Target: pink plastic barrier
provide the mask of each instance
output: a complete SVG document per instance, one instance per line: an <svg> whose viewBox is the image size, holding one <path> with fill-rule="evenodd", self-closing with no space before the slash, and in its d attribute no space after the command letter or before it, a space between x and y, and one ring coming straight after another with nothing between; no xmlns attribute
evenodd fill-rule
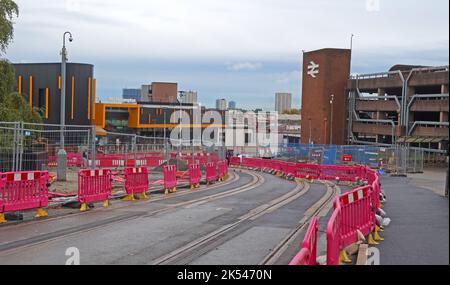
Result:
<svg viewBox="0 0 450 285"><path fill-rule="evenodd" d="M83 204L88 203L110 200L112 189L112 171L108 169L101 169L91 170L87 169L85 170L80 170L78 173L78 196L79 202Z"/></svg>
<svg viewBox="0 0 450 285"><path fill-rule="evenodd" d="M261 169L263 166L263 161L262 159L252 158L243 158L242 165L244 167L257 169Z"/></svg>
<svg viewBox="0 0 450 285"><path fill-rule="evenodd" d="M338 177L340 181L350 182L354 182L358 176L360 179L363 174L362 171L362 167L358 166L321 166L320 169L320 179L325 180L336 180Z"/></svg>
<svg viewBox="0 0 450 285"><path fill-rule="evenodd" d="M70 167L83 167L85 163L84 161L81 153L67 153L67 166ZM57 157L55 156L49 156L48 159L48 166L51 167L57 167Z"/></svg>
<svg viewBox="0 0 450 285"><path fill-rule="evenodd" d="M67 166L70 167L83 167L84 165L84 161L81 153L68 153L67 156Z"/></svg>
<svg viewBox="0 0 450 285"><path fill-rule="evenodd" d="M189 166L189 174L190 186L197 186L200 184L201 180L202 173L201 172L200 165L198 164L192 164L190 165Z"/></svg>
<svg viewBox="0 0 450 285"><path fill-rule="evenodd" d="M318 220L315 216L311 221L307 232L303 241L301 250L297 256L291 261L289 265L317 265L317 250L318 228Z"/></svg>
<svg viewBox="0 0 450 285"><path fill-rule="evenodd" d="M227 161L220 161L217 163L218 169L218 177L220 178L224 178L226 174Z"/></svg>
<svg viewBox="0 0 450 285"><path fill-rule="evenodd" d="M301 178L316 179L314 180L319 179L321 171L321 167L319 165L307 164L297 164L297 166L296 177Z"/></svg>
<svg viewBox="0 0 450 285"><path fill-rule="evenodd" d="M214 162L210 162L212 163L208 163L206 167L206 179L207 183L210 183L215 181L218 179L217 172L217 164Z"/></svg>
<svg viewBox="0 0 450 285"><path fill-rule="evenodd" d="M38 171L36 172L13 172L1 174L0 179L0 214L3 213L41 208L48 206L48 191L47 184L49 177L47 170L42 172Z"/></svg>
<svg viewBox="0 0 450 285"><path fill-rule="evenodd" d="M342 247L342 241L340 228L342 216L341 207L339 200L337 197L334 203L334 211L327 225L327 265L339 265L339 253Z"/></svg>
<svg viewBox="0 0 450 285"><path fill-rule="evenodd" d="M165 189L172 189L176 187L177 185L177 180L176 176L177 172L177 169L175 165L168 165L164 166L164 185Z"/></svg>
<svg viewBox="0 0 450 285"><path fill-rule="evenodd" d="M328 224L327 231L327 265L339 265L339 251L358 241L358 230L365 236L369 235L374 230L375 224L375 210L372 206L372 186L368 186L356 189L337 198L335 202L335 210Z"/></svg>
<svg viewBox="0 0 450 285"><path fill-rule="evenodd" d="M237 167L239 167L241 164L240 158L238 157L231 157L230 160L230 166Z"/></svg>
<svg viewBox="0 0 450 285"><path fill-rule="evenodd" d="M126 168L125 171L125 189L128 195L138 194L142 193L146 193L148 191L149 185L148 171L146 167L140 167L136 168L132 167L130 168Z"/></svg>

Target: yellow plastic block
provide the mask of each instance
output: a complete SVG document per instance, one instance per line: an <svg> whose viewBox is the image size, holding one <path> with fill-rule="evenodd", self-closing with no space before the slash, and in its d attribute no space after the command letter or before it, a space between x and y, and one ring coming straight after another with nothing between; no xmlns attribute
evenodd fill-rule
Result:
<svg viewBox="0 0 450 285"><path fill-rule="evenodd" d="M36 208L36 213L35 218L41 218L48 217L48 215L47 211L46 211L42 208L38 208L37 210Z"/></svg>

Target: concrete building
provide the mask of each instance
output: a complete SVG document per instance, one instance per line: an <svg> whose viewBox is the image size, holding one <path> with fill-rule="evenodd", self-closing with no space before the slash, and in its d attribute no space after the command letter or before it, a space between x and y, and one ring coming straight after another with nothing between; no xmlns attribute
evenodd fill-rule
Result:
<svg viewBox="0 0 450 285"><path fill-rule="evenodd" d="M150 85L142 85L141 92L141 100L139 100L143 102L162 103L177 103L178 87L177 83L154 82Z"/></svg>
<svg viewBox="0 0 450 285"><path fill-rule="evenodd" d="M278 124L279 144L299 144L301 137L301 116L297 115L278 115Z"/></svg>
<svg viewBox="0 0 450 285"><path fill-rule="evenodd" d="M135 100L136 102L140 100L141 96L141 89L132 89L124 88L122 92L122 98L128 100Z"/></svg>
<svg viewBox="0 0 450 285"><path fill-rule="evenodd" d="M280 114L282 114L287 111L290 111L292 107L292 94L288 93L276 93L275 96L275 111L279 113Z"/></svg>
<svg viewBox="0 0 450 285"><path fill-rule="evenodd" d="M429 67L396 65L387 72L354 76L348 82L348 94L350 99L348 114L348 142L358 144L396 145L404 145L424 148L430 151L445 153L448 149L449 133L449 93L448 89L449 83L449 67Z"/></svg>
<svg viewBox="0 0 450 285"><path fill-rule="evenodd" d="M303 70L302 103L302 130L301 140L303 144L313 143L316 144L333 144L342 145L346 143L347 137L346 130L347 122L346 113L348 102L346 89L350 72L351 51L346 49L323 49L304 53ZM330 103L332 94L334 97L333 104Z"/></svg>
<svg viewBox="0 0 450 285"><path fill-rule="evenodd" d="M18 93L26 99L30 106L40 108L44 124L61 124L61 91L62 83L60 63L24 63L22 64L14 64ZM94 77L94 66L89 64L67 63L66 81L65 116L66 125L90 125L95 115L96 87L96 80Z"/></svg>
<svg viewBox="0 0 450 285"><path fill-rule="evenodd" d="M197 104L198 102L198 93L194 91L180 91L181 103L186 104Z"/></svg>
<svg viewBox="0 0 450 285"><path fill-rule="evenodd" d="M216 109L220 111L225 111L229 108L228 107L226 99L220 99L216 100Z"/></svg>

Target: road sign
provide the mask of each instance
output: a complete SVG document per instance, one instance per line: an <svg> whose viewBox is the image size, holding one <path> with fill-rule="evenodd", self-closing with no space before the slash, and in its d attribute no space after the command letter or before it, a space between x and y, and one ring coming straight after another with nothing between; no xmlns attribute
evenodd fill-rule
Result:
<svg viewBox="0 0 450 285"><path fill-rule="evenodd" d="M352 162L353 160L353 159L352 155L343 155L343 162Z"/></svg>

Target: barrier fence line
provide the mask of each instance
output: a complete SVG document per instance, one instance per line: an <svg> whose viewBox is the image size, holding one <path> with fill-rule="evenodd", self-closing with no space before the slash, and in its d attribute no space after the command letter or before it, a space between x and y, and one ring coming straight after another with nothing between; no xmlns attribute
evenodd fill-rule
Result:
<svg viewBox="0 0 450 285"><path fill-rule="evenodd" d="M238 160L235 158L230 158L233 166L240 166L253 169L257 168L266 169L280 176L286 176L293 175L297 178L301 178L313 180L318 179L361 183L362 182L366 185L355 189L336 198L334 202L334 210L330 219L327 225L327 265L337 265L351 262L345 250L349 246L358 242L360 235L368 238L369 245L376 245L378 241L384 240L378 234L380 227L377 223L376 219L376 215L379 209L383 207L380 197L381 193L381 187L379 174L374 170L366 166L357 165L351 166L319 165L305 164L250 158L244 158L241 164L237 164ZM309 247L308 240L311 236L310 231L298 255L292 262L294 264L307 264L311 261L314 249ZM310 225L315 223L314 217ZM317 244L317 239L313 240Z"/></svg>
<svg viewBox="0 0 450 285"><path fill-rule="evenodd" d="M131 201L135 200L134 194L140 194L140 199L147 199L146 193L148 190L149 186L148 169L145 167L130 167L125 169L125 189L128 195L123 200L127 201Z"/></svg>
<svg viewBox="0 0 450 285"><path fill-rule="evenodd" d="M47 171L35 171L33 172L12 172L1 174L0 179L0 223L6 222L4 213L34 209L36 209L36 217L39 218L48 216L48 215L44 208L48 206L48 191L47 184L49 176Z"/></svg>
<svg viewBox="0 0 450 285"><path fill-rule="evenodd" d="M81 209L79 210L83 212L88 210L88 204L96 202L103 201L103 206L108 208L109 204L109 200L112 194L112 171L108 169L96 169L94 170L86 169L84 170L80 170L78 174L78 199L81 204Z"/></svg>

